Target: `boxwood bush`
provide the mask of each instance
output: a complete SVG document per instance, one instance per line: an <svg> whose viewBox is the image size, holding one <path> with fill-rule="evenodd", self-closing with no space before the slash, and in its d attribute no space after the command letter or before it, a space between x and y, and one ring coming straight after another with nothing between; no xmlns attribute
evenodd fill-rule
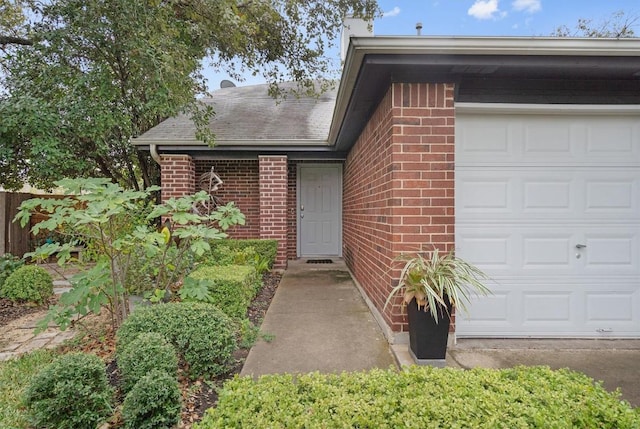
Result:
<svg viewBox="0 0 640 429"><path fill-rule="evenodd" d="M161 370L157 369L150 372L139 380L125 398L122 407L122 413L125 429L151 429L172 428L180 421L181 411L181 393L179 385L175 377Z"/></svg>
<svg viewBox="0 0 640 429"><path fill-rule="evenodd" d="M412 366L400 372L394 369L365 372L324 375L316 373L294 377L290 375L263 376L256 381L249 377L235 378L227 383L220 394L217 408L208 410L202 421L194 427L201 429L235 427L304 428L400 428L605 428L628 429L640 427L640 411L619 399L619 392L609 394L602 386L583 374L567 370L552 371L547 367L522 367L500 370L484 369L462 370Z"/></svg>
<svg viewBox="0 0 640 429"><path fill-rule="evenodd" d="M95 428L112 413L113 391L108 384L104 363L96 356L91 354L73 353L59 357L33 377L24 394L24 402L28 410L32 424L38 428L75 429L91 429Z"/></svg>
<svg viewBox="0 0 640 429"><path fill-rule="evenodd" d="M229 249L233 252L242 252L249 247L262 258L269 261L269 268L271 268L275 262L278 244L277 240L253 239L222 239L210 242L211 248L210 254L207 257L208 261L215 263L217 262L226 265L250 262L244 261L230 260L227 258Z"/></svg>
<svg viewBox="0 0 640 429"><path fill-rule="evenodd" d="M216 305L224 312L231 317L236 318L244 318L248 307L259 288L261 283L253 267L244 265L214 266L202 265L194 270L188 277L198 280L206 280L208 284L208 288L210 296L210 302Z"/></svg>
<svg viewBox="0 0 640 429"><path fill-rule="evenodd" d="M174 347L167 341L163 335L155 332L146 332L138 335L134 340L127 344L120 346L117 350L117 362L122 378L122 387L124 392L129 392L138 381L153 370L161 371L173 377L177 377L178 365L178 359Z"/></svg>
<svg viewBox="0 0 640 429"><path fill-rule="evenodd" d="M117 349L126 348L140 333L153 332L163 335L176 349L181 358L187 363L191 377L213 376L225 373L229 368L232 353L236 349L235 330L235 325L232 319L214 305L194 302L174 302L143 307L139 307L126 319L117 332Z"/></svg>
<svg viewBox="0 0 640 429"><path fill-rule="evenodd" d="M44 268L34 265L26 265L18 268L9 275L0 289L0 296L4 297L17 302L30 302L42 304L50 298L53 294L53 281L51 276Z"/></svg>
<svg viewBox="0 0 640 429"><path fill-rule="evenodd" d="M5 280L17 269L24 265L24 261L16 256L9 253L0 256L0 291L2 290L2 286Z"/></svg>

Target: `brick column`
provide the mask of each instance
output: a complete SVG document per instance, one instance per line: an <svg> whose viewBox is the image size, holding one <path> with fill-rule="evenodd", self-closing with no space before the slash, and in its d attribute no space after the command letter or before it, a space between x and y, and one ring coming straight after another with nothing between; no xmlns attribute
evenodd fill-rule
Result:
<svg viewBox="0 0 640 429"><path fill-rule="evenodd" d="M278 241L278 250L275 264L275 268L286 268L287 262L287 156L259 156L259 178L260 200L260 238L265 239L274 239Z"/></svg>
<svg viewBox="0 0 640 429"><path fill-rule="evenodd" d="M194 194L196 186L195 165L190 155L161 155L161 200L164 202L171 198L177 198L182 196Z"/></svg>
<svg viewBox="0 0 640 429"><path fill-rule="evenodd" d="M393 118L392 157L394 166L393 187L392 229L394 240L392 247L394 254L411 253L421 250L430 251L436 248L447 253L454 248L455 207L454 196L455 111L454 106L454 85L441 83L422 83L418 84L396 83L392 85L393 95ZM392 308L390 317L396 324L402 317L399 298ZM455 321L453 314L451 328L452 332ZM407 328L403 322L402 331Z"/></svg>

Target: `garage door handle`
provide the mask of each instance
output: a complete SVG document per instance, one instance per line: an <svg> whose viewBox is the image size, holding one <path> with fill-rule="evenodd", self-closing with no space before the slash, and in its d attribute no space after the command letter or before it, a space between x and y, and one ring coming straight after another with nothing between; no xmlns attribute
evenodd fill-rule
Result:
<svg viewBox="0 0 640 429"><path fill-rule="evenodd" d="M588 246L584 244L576 244L575 248L576 247L578 249L586 248Z"/></svg>

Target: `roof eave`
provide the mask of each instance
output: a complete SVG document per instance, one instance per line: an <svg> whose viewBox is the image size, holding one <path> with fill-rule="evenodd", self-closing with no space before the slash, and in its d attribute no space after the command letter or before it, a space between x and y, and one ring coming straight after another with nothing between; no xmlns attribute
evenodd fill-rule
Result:
<svg viewBox="0 0 640 429"><path fill-rule="evenodd" d="M617 56L627 56L640 57L640 38L625 39L536 37L446 37L405 36L377 37L351 37L345 60L328 139L329 145L336 145L365 56L371 54L461 55L548 56L594 56L598 57Z"/></svg>

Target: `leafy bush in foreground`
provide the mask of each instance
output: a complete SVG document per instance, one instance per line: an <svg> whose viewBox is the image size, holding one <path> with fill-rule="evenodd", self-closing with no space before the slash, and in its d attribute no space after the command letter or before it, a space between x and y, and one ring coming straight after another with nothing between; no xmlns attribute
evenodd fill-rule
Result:
<svg viewBox="0 0 640 429"><path fill-rule="evenodd" d="M365 372L324 375L316 373L294 377L290 375L264 376L257 381L247 377L237 377L225 384L220 396L217 408L208 410L202 422L194 427L201 429L233 427L306 428L397 428L401 427L418 428L601 428L629 429L640 427L640 411L618 399L619 393L608 393L602 386L583 374L567 370L552 371L547 367L522 367L500 370L485 369L461 370L413 366L399 372L394 369Z"/></svg>
<svg viewBox="0 0 640 429"><path fill-rule="evenodd" d="M153 332L139 334L136 339L117 350L117 361L123 382L123 388L124 392L129 392L138 381L145 376L152 370L161 371L175 378L178 370L178 360L175 349L161 334Z"/></svg>
<svg viewBox="0 0 640 429"><path fill-rule="evenodd" d="M139 334L147 332L155 332L164 336L176 349L178 353L189 366L190 375L194 377L222 374L228 370L232 354L236 347L234 322L230 318L214 305L203 303L187 302L160 304L144 307L138 307L125 321L117 332L117 347L121 349L133 341Z"/></svg>
<svg viewBox="0 0 640 429"><path fill-rule="evenodd" d="M160 370L153 370L139 380L125 398L122 409L122 413L126 429L151 429L172 428L180 421L181 409L181 391L176 378Z"/></svg>
<svg viewBox="0 0 640 429"><path fill-rule="evenodd" d="M27 407L34 426L40 428L73 429L92 429L112 413L112 403L113 392L108 383L103 362L95 355L76 353L71 353L60 357L47 366L32 379L24 394L24 401Z"/></svg>
<svg viewBox="0 0 640 429"><path fill-rule="evenodd" d="M51 276L44 268L34 265L22 266L11 273L5 281L0 290L0 295L13 301L22 302L30 302L42 304L50 298L53 294L53 281Z"/></svg>

